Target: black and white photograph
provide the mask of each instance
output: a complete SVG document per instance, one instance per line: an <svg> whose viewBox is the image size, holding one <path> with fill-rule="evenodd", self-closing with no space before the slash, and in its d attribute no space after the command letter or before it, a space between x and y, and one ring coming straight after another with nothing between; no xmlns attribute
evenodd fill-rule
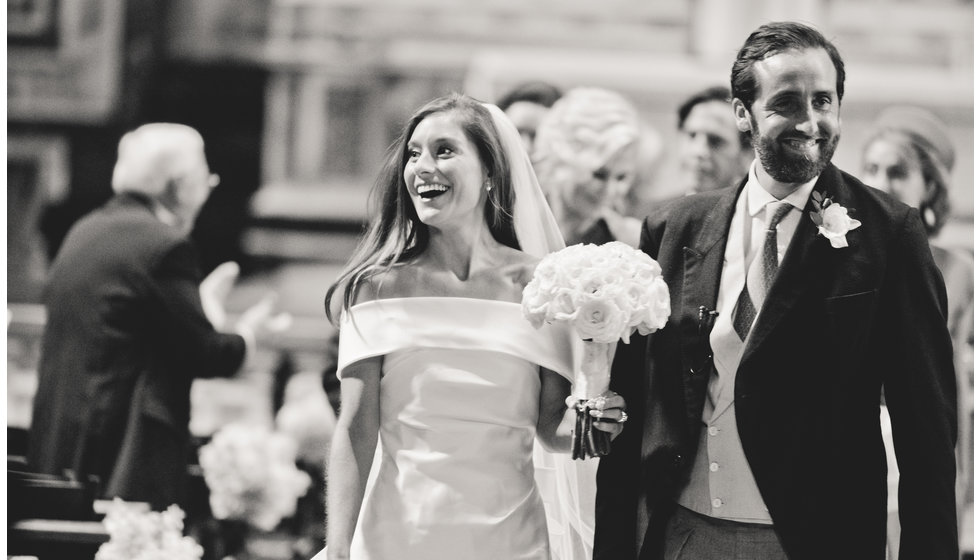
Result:
<svg viewBox="0 0 980 560"><path fill-rule="evenodd" d="M975 13L971 0L7 0L6 560L974 560Z"/></svg>

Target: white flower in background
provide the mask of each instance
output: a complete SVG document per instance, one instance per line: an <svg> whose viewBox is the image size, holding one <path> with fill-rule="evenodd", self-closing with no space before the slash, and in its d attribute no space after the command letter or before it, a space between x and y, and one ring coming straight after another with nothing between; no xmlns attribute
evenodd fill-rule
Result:
<svg viewBox="0 0 980 560"><path fill-rule="evenodd" d="M109 507L103 522L110 536L110 540L99 547L94 560L201 560L204 550L193 538L182 535L184 513L178 506L172 505L164 512L149 511L144 504L127 503L117 498Z"/></svg>
<svg viewBox="0 0 980 560"><path fill-rule="evenodd" d="M273 530L282 519L295 513L297 499L305 494L311 483L309 476L296 467L296 443L289 437L259 426L230 423L214 434L210 442L200 449L199 459L210 494L210 506L215 517L219 519L233 519L245 521L262 530Z"/></svg>
<svg viewBox="0 0 980 560"><path fill-rule="evenodd" d="M336 417L322 385L322 374L318 371L305 371L296 373L290 377L285 388L283 404L276 415L275 424L278 432L291 437L296 443L298 451L297 458L306 465L319 466L325 465L336 424Z"/></svg>

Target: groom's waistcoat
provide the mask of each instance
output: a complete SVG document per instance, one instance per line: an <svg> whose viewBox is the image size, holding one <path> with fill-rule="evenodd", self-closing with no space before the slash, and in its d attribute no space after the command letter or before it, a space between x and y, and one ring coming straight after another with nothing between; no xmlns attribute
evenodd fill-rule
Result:
<svg viewBox="0 0 980 560"><path fill-rule="evenodd" d="M716 315L709 332L713 369L708 376L707 391L701 420L704 424L693 463L691 478L678 499L680 505L707 516L744 522L770 524L771 517L759 490L742 446L736 420L734 386L739 365L746 343L736 334L733 319L740 293L746 285L750 269L764 258L766 232L771 229L778 263L783 260L793 237L802 220L816 178L779 201L764 190L751 170L750 175L736 201L724 248L724 261L720 271L718 297L714 307ZM767 208L773 209L783 204L790 209L776 226L769 225ZM763 300L753 302L757 308L763 308Z"/></svg>

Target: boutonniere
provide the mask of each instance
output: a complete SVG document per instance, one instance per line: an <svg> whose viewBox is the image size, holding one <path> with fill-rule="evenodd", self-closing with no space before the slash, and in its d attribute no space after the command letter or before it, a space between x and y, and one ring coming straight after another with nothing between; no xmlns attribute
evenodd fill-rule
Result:
<svg viewBox="0 0 980 560"><path fill-rule="evenodd" d="M861 222L852 218L848 214L848 210L832 200L832 198L814 190L811 195L811 202L817 210L809 213L811 218L818 228L818 233L828 239L832 247L837 248L848 247L846 234L860 226Z"/></svg>

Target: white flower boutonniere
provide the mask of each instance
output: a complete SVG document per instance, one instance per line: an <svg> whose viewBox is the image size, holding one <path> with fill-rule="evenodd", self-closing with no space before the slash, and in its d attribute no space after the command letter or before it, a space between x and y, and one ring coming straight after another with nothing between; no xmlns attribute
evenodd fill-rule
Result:
<svg viewBox="0 0 980 560"><path fill-rule="evenodd" d="M837 203L833 202L832 198L814 190L811 195L811 200L817 211L811 211L809 215L818 228L818 233L828 239L834 248L840 248L849 246L845 235L850 231L855 229L862 225L860 221L851 218L848 214L848 210Z"/></svg>

